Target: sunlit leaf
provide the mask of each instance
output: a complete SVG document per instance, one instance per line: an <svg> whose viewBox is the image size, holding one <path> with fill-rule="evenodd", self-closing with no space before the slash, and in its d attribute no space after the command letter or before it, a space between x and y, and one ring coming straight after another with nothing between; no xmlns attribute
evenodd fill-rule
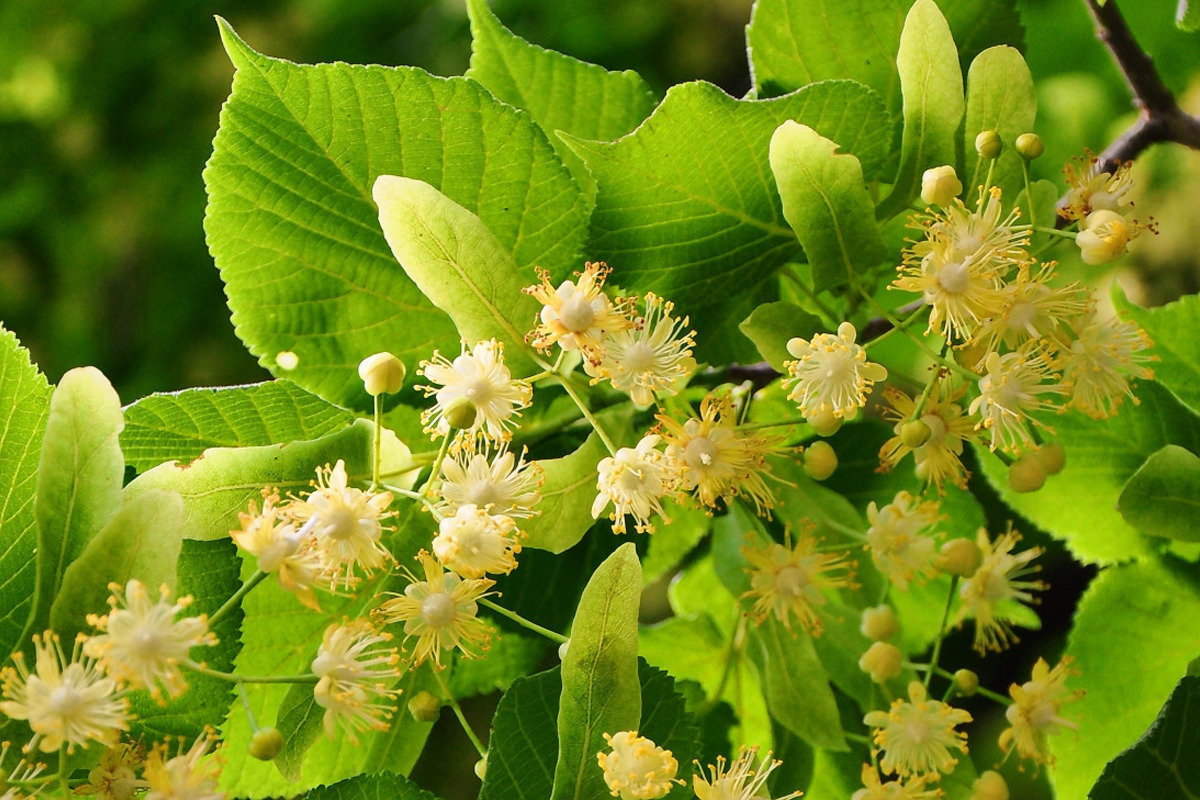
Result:
<svg viewBox="0 0 1200 800"><path fill-rule="evenodd" d="M823 328L821 321L795 304L780 301L760 305L744 320L739 324L739 328L755 345L760 355L777 371L784 372L784 362L794 360L786 348L787 342L794 337L809 339Z"/></svg>
<svg viewBox="0 0 1200 800"><path fill-rule="evenodd" d="M980 131L991 130L997 132L1002 142L1002 148L994 169L993 184L1001 188L1004 198L1015 199L1023 187L1022 159L1013 146L1018 135L1033 131L1037 107L1033 79L1020 52L1011 47L997 46L981 52L971 64L967 78L966 113L964 132L964 163L967 173L959 176L965 187L965 201L973 204L976 190L969 180L977 160L975 140ZM987 173L987 162L982 162L977 181L983 181Z"/></svg>
<svg viewBox="0 0 1200 800"><path fill-rule="evenodd" d="M1187 541L1200 541L1200 532L1196 526L1197 514L1200 510L1200 458L1182 447L1167 445L1149 457L1130 478L1121 493L1118 505L1121 514L1128 523L1144 533Z"/></svg>

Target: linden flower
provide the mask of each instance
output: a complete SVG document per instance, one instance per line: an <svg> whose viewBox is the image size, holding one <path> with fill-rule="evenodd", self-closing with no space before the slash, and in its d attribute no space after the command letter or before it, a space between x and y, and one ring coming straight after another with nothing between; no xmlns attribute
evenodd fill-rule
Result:
<svg viewBox="0 0 1200 800"><path fill-rule="evenodd" d="M1025 265L1021 266L1015 279L1001 290L1004 302L1003 308L998 315L988 320L975 332L974 342L984 354L996 350L1002 344L1010 349L1016 349L1027 341L1040 339L1087 312L1088 303L1084 289L1077 282L1058 288L1049 286L1048 282L1053 275L1055 264L1046 262L1036 271Z"/></svg>
<svg viewBox="0 0 1200 800"><path fill-rule="evenodd" d="M453 515L460 506L471 504L496 515L503 515L514 518L529 518L537 513L534 508L541 498L539 490L545 479L544 472L539 464L515 457L504 444L493 454L485 450L461 450L443 461L442 470L443 480L437 490L443 501L439 509L444 515Z"/></svg>
<svg viewBox="0 0 1200 800"><path fill-rule="evenodd" d="M321 611L313 587L321 577L323 563L311 533L319 521L315 515L300 529L283 517L276 505L279 501L279 494L264 488L263 511L259 513L253 500L249 505L249 513L239 513L240 529L230 531L230 536L239 547L255 556L258 570L268 574L274 574L279 585L286 590L293 593L302 604L315 611Z"/></svg>
<svg viewBox="0 0 1200 800"><path fill-rule="evenodd" d="M34 635L35 669L30 672L20 651L13 656L15 666L0 670L3 700L0 704L0 712L13 719L26 720L34 734L24 749L27 753L39 748L43 752L53 752L66 745L68 753L93 741L111 744L117 740L121 731L128 729L126 703L115 680L104 675L94 659L82 653L82 642L77 640L70 659L65 655L58 637L49 630L43 636Z"/></svg>
<svg viewBox="0 0 1200 800"><path fill-rule="evenodd" d="M149 787L145 800L224 800L227 794L219 788L220 766L217 758L205 758L212 742L208 734L201 734L187 751L168 759L166 743L153 748L147 760L144 775Z"/></svg>
<svg viewBox="0 0 1200 800"><path fill-rule="evenodd" d="M448 435L452 428L445 415L448 407L456 400L463 398L470 402L475 411L474 422L464 431L467 441L480 435L496 442L508 441L520 410L529 406L533 391L527 382L513 379L503 359L503 344L492 339L477 343L470 351L466 350L451 362L436 352L430 361L421 361L419 373L437 386L417 386L428 396L436 396L436 404L421 415L425 432L437 437Z"/></svg>
<svg viewBox="0 0 1200 800"><path fill-rule="evenodd" d="M1081 259L1088 265L1101 265L1115 260L1126 253L1130 241L1140 233L1140 229L1119 213L1107 210L1093 211L1086 217L1076 238L1076 243L1080 250Z"/></svg>
<svg viewBox="0 0 1200 800"><path fill-rule="evenodd" d="M993 542L983 528L977 533L977 543L983 556L981 564L971 576L963 581L959 590L963 605L958 620L959 625L968 615L975 618L974 649L985 655L989 650L999 652L1018 640L1009 623L1002 615L1004 605L1017 601L1028 604L1036 602L1031 592L1045 590L1046 583L1021 579L1040 569L1029 564L1044 551L1036 546L1015 555L1011 551L1021 537L1018 532L1011 529Z"/></svg>
<svg viewBox="0 0 1200 800"><path fill-rule="evenodd" d="M943 772L952 772L958 760L950 753L951 749L967 752L966 734L955 730L955 726L972 721L972 717L967 711L955 708L939 701L928 699L925 688L919 681L912 681L908 688L909 701L895 700L888 711L873 711L864 716L864 724L874 728L873 741L883 754L879 765L885 774L897 774L903 778L914 776L938 780Z"/></svg>
<svg viewBox="0 0 1200 800"><path fill-rule="evenodd" d="M1080 169L1079 163L1068 163L1063 170L1069 188L1065 201L1058 209L1058 214L1068 220L1083 220L1095 211L1106 210L1126 215L1133 205L1129 196L1133 183L1131 171L1134 162L1129 161L1118 164L1112 172L1100 172L1098 159L1088 154L1086 169Z"/></svg>
<svg viewBox="0 0 1200 800"><path fill-rule="evenodd" d="M1014 702L1006 711L1006 717L1011 727L1002 732L999 741L1001 749L1007 753L1015 746L1020 757L1030 759L1039 764L1054 763L1053 755L1049 752L1047 738L1064 727L1077 730L1078 724L1060 716L1062 705L1077 700L1083 695L1082 691L1067 691L1065 684L1066 678L1074 672L1069 668L1070 658L1065 658L1051 670L1046 661L1040 657L1032 670L1032 680L1020 685L1011 684L1010 694Z"/></svg>
<svg viewBox="0 0 1200 800"><path fill-rule="evenodd" d="M695 331L686 331L689 321L687 317L680 319L673 316L674 304L649 292L645 296L645 314L629 328L612 333L604 340L602 360L595 364L586 360L584 366L594 385L607 377L615 389L629 394L635 405L645 407L653 404L657 392L678 393L681 382L689 376L696 366L692 353Z"/></svg>
<svg viewBox="0 0 1200 800"><path fill-rule="evenodd" d="M604 334L627 329L635 324L625 315L625 308L613 304L603 290L603 284L611 270L602 262L589 262L582 273L576 273L577 283L569 280L562 282L557 289L552 288L549 273L543 269L538 271L540 283L522 290L543 304L538 324L531 334L531 344L540 351L548 351L556 341L563 350L581 350L589 360L599 361Z"/></svg>
<svg viewBox="0 0 1200 800"><path fill-rule="evenodd" d="M814 636L821 633L823 626L813 607L826 604L825 590L851 586L855 564L846 553L817 553L819 541L811 535L813 524L809 527L799 538L793 548L773 542L763 543L749 536L740 550L749 564L752 588L741 596L755 600L750 614L759 624L772 614L789 630L793 616L799 625Z"/></svg>
<svg viewBox="0 0 1200 800"><path fill-rule="evenodd" d="M704 778L704 771L701 767L693 777L693 790L698 800L766 800L763 791L770 773L783 763L777 760L772 760L770 751L759 761L757 757L758 748L742 746L737 758L727 766L724 757L718 756L716 765L708 765L709 776ZM779 797L774 800L791 800L804 794L798 791Z"/></svg>
<svg viewBox="0 0 1200 800"><path fill-rule="evenodd" d="M392 556L380 541L383 529L381 520L393 514L387 510L393 500L391 492L375 493L348 486L344 461L339 459L334 467L317 468L316 488L304 501L294 500L287 508L288 515L298 522L307 523L303 529L311 532L326 575L332 588L340 581L345 589L356 583L355 568L361 568L368 577L376 570L385 567Z"/></svg>
<svg viewBox="0 0 1200 800"><path fill-rule="evenodd" d="M447 567L465 578L481 578L487 573L509 573L518 566L515 557L521 550L520 539L523 534L509 516L493 515L471 503L458 507L455 515L441 520L439 534L432 542L433 554Z"/></svg>
<svg viewBox="0 0 1200 800"><path fill-rule="evenodd" d="M637 735L635 731L622 731L613 735L603 734L611 752L597 754L598 763L604 774L604 779L613 797L619 797L623 800L652 800L666 796L676 783L682 785L683 781L675 778L678 764L670 751L659 747L651 740Z"/></svg>
<svg viewBox="0 0 1200 800"><path fill-rule="evenodd" d="M379 633L365 620L350 620L339 624L333 624L326 629L316 657L312 663L312 671L319 679L314 691L315 701L325 709L323 724L327 736L333 738L337 723L341 723L351 742L357 743L356 730L386 730L392 711L392 706L375 699L391 699L400 693L388 684L401 675L397 648L376 646L391 641L391 636Z"/></svg>
<svg viewBox="0 0 1200 800"><path fill-rule="evenodd" d="M737 426L732 400L726 395L719 397L710 394L701 402L699 419L692 418L681 424L666 415L656 416L663 427L663 437L667 444L665 455L675 465L680 478L679 489L686 492L694 490L701 504L708 508L715 508L719 499L745 496L753 500L760 515L775 505L775 500L764 479L767 468L765 459L768 448L781 440L768 435L749 433Z"/></svg>
<svg viewBox="0 0 1200 800"><path fill-rule="evenodd" d="M1029 422L1044 428L1044 424L1031 417L1031 413L1055 408L1054 404L1042 396L1066 394L1067 389L1054 373L1044 353L1032 355L1022 352L1000 354L992 351L986 359L986 373L977 384L981 395L970 403L969 412L979 414L981 421L975 426L990 433L990 449L995 450L998 446L1004 451L1019 452L1023 447L1034 445L1034 440L1028 428Z"/></svg>
<svg viewBox="0 0 1200 800"><path fill-rule="evenodd" d="M875 767L865 763L862 769L861 778L864 788L858 790L852 795L851 800L933 800L943 795L939 790L925 790L926 780L922 776L906 781L898 781L882 782Z"/></svg>
<svg viewBox="0 0 1200 800"><path fill-rule="evenodd" d="M920 532L938 522L938 502L917 502L909 492L901 491L894 498L892 503L879 510L872 501L866 510L870 526L866 532L867 547L877 568L901 591L906 590L910 581L922 582L936 575L937 545L933 538Z"/></svg>
<svg viewBox="0 0 1200 800"><path fill-rule="evenodd" d="M167 601L171 591L166 585L160 586L159 600L152 602L145 586L137 580L130 580L124 588L115 583L108 586L112 594L108 602L113 611L102 617L88 615L87 622L105 633L86 639L82 652L99 660L108 676L133 688L148 688L154 698L162 698L161 687L173 698L186 690L187 682L179 670L179 663L187 661L191 647L217 644L216 636L208 631L207 616L175 617L192 603L192 597L185 597L172 604Z"/></svg>
<svg viewBox="0 0 1200 800"><path fill-rule="evenodd" d="M592 505L592 515L595 520L611 504L615 507L610 516L615 534L626 534L625 516L632 515L635 521L635 530L639 533L649 533L655 531L650 519L655 514L666 517L660 500L673 490L676 477L673 467L656 447L660 440L659 435L643 436L636 448L620 448L614 456L603 458L597 466L598 476L597 484L598 494Z"/></svg>
<svg viewBox="0 0 1200 800"><path fill-rule="evenodd" d="M839 325L837 334L816 334L809 342L794 337L787 344L787 349L798 361L784 363L789 375L782 384L785 389L791 387L787 398L797 403L802 414L806 417L830 412L837 418L853 419L866 401L867 394L873 384L888 377L886 369L881 365L867 361L866 352L863 347L855 343L857 332L853 324L844 322Z"/></svg>
<svg viewBox="0 0 1200 800"><path fill-rule="evenodd" d="M884 396L889 405L884 411L885 418L895 421L895 436L887 441L880 450L881 471L892 470L909 452L913 454L918 477L927 482L935 484L939 489L947 481L966 489L968 474L961 461L964 441L976 440L976 424L957 402L966 391L966 385L952 391L941 377L934 377L935 382L924 402L918 419L929 428L929 438L921 445L913 447L905 444L900 432L916 412L916 401L892 386L885 387Z"/></svg>
<svg viewBox="0 0 1200 800"><path fill-rule="evenodd" d="M22 760L18 760L6 778L0 777L0 789L5 789L4 793L0 795L0 800L25 800L39 794L41 787L34 787L32 795L27 795L21 792L17 787L35 780L45 771L46 767L44 763L30 763ZM0 742L0 764L7 763L11 744L7 742ZM86 787L81 787L75 791L81 794L89 792L80 791Z"/></svg>
<svg viewBox="0 0 1200 800"><path fill-rule="evenodd" d="M141 746L125 743L117 743L103 753L98 765L90 770L87 784L76 788L74 793L80 795L95 795L100 800L132 800L139 790L148 788L149 784L145 781L137 778L135 770L145 759L145 752Z"/></svg>
<svg viewBox="0 0 1200 800"><path fill-rule="evenodd" d="M478 600L488 594L487 590L495 583L489 579L465 579L454 573L449 573L425 550L417 555L426 579L420 582L410 571L404 570L411 581L400 596L394 594L377 608L373 615L383 624L395 624L403 622L406 639L416 637L411 666L415 667L430 659L441 669L441 650L457 647L468 658L480 657L490 641L491 629L477 617Z"/></svg>
<svg viewBox="0 0 1200 800"><path fill-rule="evenodd" d="M1125 397L1129 397L1135 405L1139 403L1129 384L1130 378L1153 379L1154 371L1143 364L1158 358L1145 353L1153 344L1148 335L1134 323L1116 320L1102 321L1093 313L1077 328L1076 337L1063 357L1064 381L1070 388L1072 406L1097 419L1110 417L1116 414Z"/></svg>

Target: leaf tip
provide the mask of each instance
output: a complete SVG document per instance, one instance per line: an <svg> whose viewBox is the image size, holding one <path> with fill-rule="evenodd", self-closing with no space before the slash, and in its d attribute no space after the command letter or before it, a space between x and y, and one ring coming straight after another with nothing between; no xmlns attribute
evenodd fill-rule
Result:
<svg viewBox="0 0 1200 800"><path fill-rule="evenodd" d="M240 69L250 64L259 54L250 47L236 32L231 24L224 18L219 15L214 15L216 20L223 45L229 58L236 68Z"/></svg>

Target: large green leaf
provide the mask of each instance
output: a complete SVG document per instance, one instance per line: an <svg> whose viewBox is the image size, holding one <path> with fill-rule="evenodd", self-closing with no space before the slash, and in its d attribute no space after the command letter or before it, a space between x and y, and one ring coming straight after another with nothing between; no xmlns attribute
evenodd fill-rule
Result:
<svg viewBox="0 0 1200 800"><path fill-rule="evenodd" d="M125 408L125 428L119 439L128 465L140 473L172 459L188 463L210 447L237 447L256 446L319 438L349 424L355 418L350 412L332 405L288 381L281 380L252 385L221 388L201 388L147 396Z"/></svg>
<svg viewBox="0 0 1200 800"><path fill-rule="evenodd" d="M620 546L593 574L581 598L571 632L571 638L562 667L562 691L558 716L558 756L554 773L553 800L600 800L609 794L597 764L595 754L607 748L603 734L637 730L641 717L642 701L637 670L637 623L642 583L641 567L633 543Z"/></svg>
<svg viewBox="0 0 1200 800"><path fill-rule="evenodd" d="M769 141L777 126L790 119L805 123L858 157L866 173L877 171L888 155L890 135L880 99L862 85L845 81L816 84L783 98L767 101L737 101L710 84L697 82L674 86L654 113L635 132L611 144L571 138L567 141L583 158L599 185L591 231L591 253L614 268L613 280L632 291L652 290L675 302L699 333L699 357L719 362L758 359L753 347L738 332L737 326L760 303L774 298L776 270L799 253L795 237L784 221L768 160Z"/></svg>
<svg viewBox="0 0 1200 800"><path fill-rule="evenodd" d="M1166 444L1176 444L1193 452L1200 451L1200 419L1155 382L1142 382L1135 388L1141 405L1125 404L1114 418L1098 421L1076 412L1045 418L1053 426L1066 450L1066 466L1060 474L1049 477L1041 490L1018 495L1007 488L1007 468L984 449L978 448L982 470L1010 506L1066 544L1075 557L1085 562L1104 564L1143 556L1152 551L1153 541L1141 535L1122 518L1117 508L1117 500L1127 480L1148 458Z"/></svg>
<svg viewBox="0 0 1200 800"><path fill-rule="evenodd" d="M633 71L614 72L532 44L518 37L502 25L484 0L469 0L467 6L473 35L471 65L466 75L479 81L499 99L527 111L547 134L556 151L570 169L579 185L593 192L594 185L584 163L555 133L561 131L586 139L611 141L632 131L653 109L656 100L646 83Z"/></svg>
<svg viewBox="0 0 1200 800"><path fill-rule="evenodd" d="M439 800L434 794L424 790L400 774L385 773L356 777L314 789L304 795L302 800Z"/></svg>
<svg viewBox="0 0 1200 800"><path fill-rule="evenodd" d="M1118 505L1121 514L1128 523L1144 533L1187 541L1200 541L1200 532L1196 526L1197 513L1200 509L1200 458L1182 447L1167 445L1152 455L1130 478L1121 493Z"/></svg>
<svg viewBox="0 0 1200 800"><path fill-rule="evenodd" d="M1193 757L1200 747L1200 677L1186 676L1181 679L1157 718L1138 743L1108 764L1088 796L1093 800L1155 800L1168 797L1192 800L1200 796L1200 760Z"/></svg>
<svg viewBox="0 0 1200 800"><path fill-rule="evenodd" d="M755 345L760 355L777 371L784 372L784 363L795 359L785 348L790 338L799 337L807 340L823 329L819 319L793 303L780 301L760 305L744 320L739 324L739 328Z"/></svg>
<svg viewBox="0 0 1200 800"><path fill-rule="evenodd" d="M1003 147L993 172L993 184L1001 188L1004 198L1015 199L1024 187L1022 166L1023 160L1014 147L1016 137L1033 130L1037 108L1033 78L1020 52L1009 46L997 46L981 52L971 64L967 77L966 114L964 130L964 162L966 174L962 176L968 201L974 196L975 187L966 184L977 159L975 140L980 131L993 130L999 134ZM981 171L979 180L982 181L985 173Z"/></svg>
<svg viewBox="0 0 1200 800"><path fill-rule="evenodd" d="M1085 797L1107 763L1142 736L1200 649L1200 631L1194 623L1200 614L1200 593L1191 570L1174 561L1151 561L1108 568L1095 579L1080 602L1067 648L1080 675L1069 678L1068 687L1087 691L1081 699L1063 707L1062 716L1080 723L1080 736L1066 731L1050 741L1058 764L1049 772L1059 797Z"/></svg>
<svg viewBox="0 0 1200 800"><path fill-rule="evenodd" d="M813 289L818 291L846 284L878 264L888 253L876 225L873 205L864 184L861 164L852 154L837 153L838 145L805 125L788 120L778 128L771 139L769 153L770 163L778 188L785 217L800 241L812 270Z"/></svg>
<svg viewBox="0 0 1200 800"><path fill-rule="evenodd" d="M478 216L522 269L540 265L561 276L574 266L586 232L586 201L546 138L527 114L497 100L474 80L436 78L416 68L361 67L342 64L304 66L256 54L222 22L222 39L237 70L205 175L210 200L205 225L209 246L223 277L237 333L264 365L274 370L279 352L295 352L299 362L286 376L331 402L366 407L369 401L355 370L360 360L386 346L404 360L410 371L435 348L456 352L459 337L447 316L426 299L396 264L379 226L370 188L380 174L398 175L425 181Z"/></svg>
<svg viewBox="0 0 1200 800"><path fill-rule="evenodd" d="M119 398L105 376L93 367L72 369L63 376L52 397L38 466L36 508L38 529L37 576L33 606L26 633L40 632L49 625L52 604L61 586L65 570L120 508L124 463L118 441L123 419Z"/></svg>
<svg viewBox="0 0 1200 800"><path fill-rule="evenodd" d="M1179 0L1176 16L1176 23L1179 28L1186 32L1193 33L1200 30L1200 3L1194 2L1194 0Z"/></svg>
<svg viewBox="0 0 1200 800"><path fill-rule="evenodd" d="M574 546L594 523L591 511L597 477L597 465L608 453L602 441L593 433L577 450L563 457L539 461L546 478L541 490L542 498L537 507L539 514L521 525L528 535L523 545L560 553Z"/></svg>
<svg viewBox="0 0 1200 800"><path fill-rule="evenodd" d="M35 492L38 465L44 428L49 409L51 389L44 377L30 361L28 352L20 346L13 334L0 327L0 576L0 656L6 658L17 646L30 612L36 579L37 521L35 513Z"/></svg>
<svg viewBox="0 0 1200 800"><path fill-rule="evenodd" d="M1154 342L1154 354L1161 360L1154 368L1156 381L1171 391L1177 398L1194 411L1200 412L1200 341L1193 333L1200 328L1200 295L1187 295L1167 305L1152 309L1143 309L1130 302L1120 292L1114 292L1114 300L1122 316L1140 325Z"/></svg>

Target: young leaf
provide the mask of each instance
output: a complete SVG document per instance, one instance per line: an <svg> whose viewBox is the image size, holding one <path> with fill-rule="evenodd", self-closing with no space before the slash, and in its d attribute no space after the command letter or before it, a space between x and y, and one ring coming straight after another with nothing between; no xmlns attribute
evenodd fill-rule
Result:
<svg viewBox="0 0 1200 800"><path fill-rule="evenodd" d="M960 175L966 189L964 201L974 197L975 187L967 184L974 164L978 161L974 140L981 131L992 130L998 133L1003 144L993 175L993 183L1001 189L1005 198L1016 198L1024 186L1021 156L1017 153L1013 143L1019 135L1033 130L1036 113L1036 97L1032 76L1020 52L1011 47L997 46L981 52L971 64L967 78L966 117L964 132L964 148L966 175ZM987 166L985 161L981 166L980 182L986 173Z"/></svg>
<svg viewBox="0 0 1200 800"><path fill-rule="evenodd" d="M463 340L471 344L493 338L505 344L506 364L516 377L536 370L532 351L525 343L525 334L540 312L540 303L520 290L530 282L522 277L515 262L479 218L423 181L383 174L374 182L373 197L379 208L379 221L391 250L402 267L426 297L449 314Z"/></svg>
<svg viewBox="0 0 1200 800"><path fill-rule="evenodd" d="M1123 293L1113 291L1114 302L1122 317L1138 324L1150 337L1154 344L1154 353L1161 361L1154 365L1154 379L1193 411L1200 412L1200 337L1191 334L1200 328L1200 295L1188 295L1158 308L1144 309L1127 300Z"/></svg>
<svg viewBox="0 0 1200 800"><path fill-rule="evenodd" d="M539 265L562 277L574 267L586 233L588 204L546 138L528 114L499 101L477 82L462 78L438 78L416 68L361 67L342 64L303 66L254 53L222 20L221 35L237 71L204 177L210 199L205 222L208 243L226 286L237 334L266 367L277 370L276 355L293 352L299 361L286 376L327 401L366 408L367 399L354 367L384 343L415 373L417 362L436 348L457 352L459 336L448 318L398 268L380 229L370 187L381 173L426 181L479 217L522 271Z"/></svg>
<svg viewBox="0 0 1200 800"><path fill-rule="evenodd" d="M576 451L560 458L539 461L546 479L541 489L542 498L537 507L540 513L520 526L528 533L523 546L560 553L574 546L595 522L590 512L597 478L597 465L608 453L602 441L593 433Z"/></svg>
<svg viewBox="0 0 1200 800"><path fill-rule="evenodd" d="M563 685L558 716L558 756L555 768L552 800L590 800L607 794L601 770L596 766L596 753L608 748L602 734L637 730L641 716L642 699L637 671L637 623L642 581L641 567L633 543L620 546L593 574L580 600L562 670Z"/></svg>
<svg viewBox="0 0 1200 800"><path fill-rule="evenodd" d="M64 375L52 397L38 467L36 510L38 529L37 578L32 611L25 634L42 632L50 622L51 607L61 586L65 570L120 508L124 465L118 439L124 423L119 398L104 375L94 367L72 369Z"/></svg>
<svg viewBox="0 0 1200 800"><path fill-rule="evenodd" d="M6 576L0 583L0 655L6 659L17 646L30 613L37 572L36 554L38 537L34 498L41 444L49 408L51 389L45 378L30 361L28 351L21 347L14 335L0 325L0 470L0 529L3 533L3 550L0 554L0 575Z"/></svg>
<svg viewBox="0 0 1200 800"><path fill-rule="evenodd" d="M630 135L610 144L567 138L597 180L598 191L591 229L591 252L614 267L614 281L631 291L652 290L674 301L699 333L698 358L721 362L756 359L754 349L739 333L736 326L762 302L774 299L776 269L798 255L795 237L784 221L768 160L769 141L776 128L789 118L805 123L858 157L866 174L880 167L888 155L890 136L882 103L874 93L857 83L841 81L813 85L782 98L766 101L737 101L713 86L699 82L674 86L649 119Z"/></svg>
<svg viewBox="0 0 1200 800"><path fill-rule="evenodd" d="M1200 541L1200 533L1195 524L1197 513L1200 508L1200 458L1182 447L1167 445L1148 458L1129 479L1120 495L1118 507L1126 522L1144 533L1187 541Z"/></svg>
<svg viewBox="0 0 1200 800"><path fill-rule="evenodd" d="M102 614L108 612L109 584L116 583L123 587L131 579L141 580L153 597L164 583L174 591L177 574L176 569L183 536L183 503L174 492L155 490L130 497L65 570L60 590L53 603L50 617L52 627L64 641L74 641L75 633L89 631L86 621L87 614Z"/></svg>
<svg viewBox="0 0 1200 800"><path fill-rule="evenodd" d="M125 428L120 437L120 444L128 465L140 473L167 461L192 461L208 448L258 446L319 438L351 423L355 417L349 412L331 404L287 381L281 380L245 386L191 389L173 393L152 394L125 407Z"/></svg>
<svg viewBox="0 0 1200 800"><path fill-rule="evenodd" d="M888 253L876 226L873 205L864 185L861 165L853 155L837 153L838 145L807 126L788 120L776 130L770 141L769 159L782 202L784 216L800 241L812 270L813 289L818 291L843 285L876 266Z"/></svg>
<svg viewBox="0 0 1200 800"><path fill-rule="evenodd" d="M917 0L908 13L900 40L897 63L903 98L904 129L901 145L900 167L891 193L880 206L880 215L885 218L900 213L919 194L923 171L941 165L956 165L960 163L960 129L965 109L962 74L954 41L949 26L934 0Z"/></svg>

